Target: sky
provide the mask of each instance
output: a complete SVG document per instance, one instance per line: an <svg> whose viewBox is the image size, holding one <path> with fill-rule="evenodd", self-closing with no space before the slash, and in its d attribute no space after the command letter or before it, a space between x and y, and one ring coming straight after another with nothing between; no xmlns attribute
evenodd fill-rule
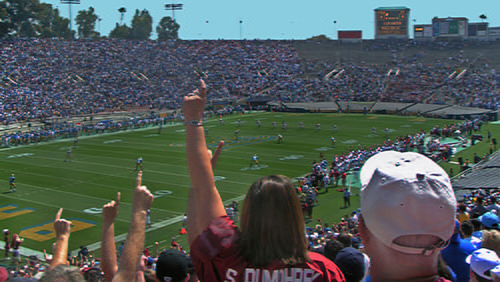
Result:
<svg viewBox="0 0 500 282"><path fill-rule="evenodd" d="M362 30L363 39L374 39L374 9L381 7L396 7L403 6L410 9L410 25L417 24L430 24L433 17L467 17L470 22L480 22L479 15L485 14L491 27L500 27L500 0L476 0L472 1L458 0L409 0L405 1L387 0L383 1L377 0L314 0L306 1L288 0L254 0L250 1L236 0L214 0L210 1L200 0L80 0L82 4L72 5L73 29L76 30L74 19L78 10L87 9L91 6L95 9L95 13L102 19L95 29L105 36L120 22L119 8L124 7L128 10L124 17L124 22L129 26L136 9L142 10L147 9L153 17L153 32L151 38L155 40L156 36L155 28L163 16L172 16L172 12L164 9L165 4L183 4L183 11L175 11L175 19L180 25L179 38L186 40L211 39L291 39L299 40L322 34L336 40L338 30ZM60 10L61 16L69 18L69 7L58 0L41 0L41 2L49 3ZM410 26L410 37L413 37L413 30Z"/></svg>

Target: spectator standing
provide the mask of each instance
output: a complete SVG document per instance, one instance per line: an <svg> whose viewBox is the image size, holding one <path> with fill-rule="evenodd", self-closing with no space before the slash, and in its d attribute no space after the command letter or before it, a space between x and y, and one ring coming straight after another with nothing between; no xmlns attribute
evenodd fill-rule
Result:
<svg viewBox="0 0 500 282"><path fill-rule="evenodd" d="M426 281L447 281L438 275L438 262L439 250L444 248L454 231L456 201L450 181L446 172L430 159L417 153L402 153L394 151L385 151L375 155L366 161L361 171L361 213L359 229L366 252L371 260L370 273L372 281L407 281L411 280Z"/></svg>
<svg viewBox="0 0 500 282"><path fill-rule="evenodd" d="M500 220L498 216L492 212L486 212L478 218L481 223L482 230L499 229L499 224Z"/></svg>
<svg viewBox="0 0 500 282"><path fill-rule="evenodd" d="M468 282L469 280L470 269L469 264L465 263L465 259L475 251L475 248L470 241L462 239L460 233L460 223L456 220L454 233L451 238L449 244L446 248L441 251L442 258L446 263L453 271L456 275L456 282Z"/></svg>
<svg viewBox="0 0 500 282"><path fill-rule="evenodd" d="M86 260L88 258L89 252L87 247L85 246L80 246L80 249L78 253L78 257L82 260Z"/></svg>
<svg viewBox="0 0 500 282"><path fill-rule="evenodd" d="M20 253L19 248L20 250L20 246L24 239L22 238L17 234L13 234L12 239L11 247L12 247L13 258L16 260L21 261Z"/></svg>
<svg viewBox="0 0 500 282"><path fill-rule="evenodd" d="M342 180L342 186L346 186L347 174L346 172L342 172L341 176Z"/></svg>
<svg viewBox="0 0 500 282"><path fill-rule="evenodd" d="M459 203L458 209L457 218L460 223L462 223L470 219L470 216L468 212L467 211L467 207L465 204L461 203L460 205Z"/></svg>
<svg viewBox="0 0 500 282"><path fill-rule="evenodd" d="M192 182L188 202L188 239L191 249L191 259L201 281L213 281L226 280L240 281L245 277L259 282L264 277L273 277L281 275L282 278L299 275L311 281L344 281L344 277L335 264L319 254L308 252L303 218L295 189L287 179L281 176L271 176L262 178L253 183L248 192L241 213L241 232L226 215L222 201L216 187L212 171L223 145L222 141L212 157L207 151L202 124L202 116L205 109L207 91L204 81L200 80L200 88L184 98L184 114L186 122L186 146L188 167Z"/></svg>
<svg viewBox="0 0 500 282"><path fill-rule="evenodd" d="M347 282L357 282L362 281L365 275L365 258L362 252L354 248L350 247L347 247L340 250L336 256L334 262L340 269L344 275Z"/></svg>
<svg viewBox="0 0 500 282"><path fill-rule="evenodd" d="M488 209L487 208L483 206L484 201L484 197L480 195L476 197L476 204L474 208L470 211L470 216L471 214L472 218L477 218L479 217L488 211Z"/></svg>
<svg viewBox="0 0 500 282"><path fill-rule="evenodd" d="M333 239L328 241L327 241L324 247L323 252L324 256L331 260L331 261L335 261L335 259L339 251L345 247L342 243L335 239Z"/></svg>
<svg viewBox="0 0 500 282"><path fill-rule="evenodd" d="M160 254L157 260L156 267L156 276L159 281L184 282L189 280L188 267L188 259L186 255L182 253L175 249L171 249L165 251Z"/></svg>
<svg viewBox="0 0 500 282"><path fill-rule="evenodd" d="M497 197L492 197L492 204L487 207L488 210L491 211L495 210L497 215L500 215L500 211L499 198Z"/></svg>
<svg viewBox="0 0 500 282"><path fill-rule="evenodd" d="M466 262L470 264L471 274L470 282L478 282L489 281L493 280L492 277L492 273L500 273L500 259L497 254L493 250L482 248L477 250L471 255L467 257Z"/></svg>
<svg viewBox="0 0 500 282"><path fill-rule="evenodd" d="M481 243L481 248L486 248L494 251L498 254L500 254L500 231L496 230L491 230L487 231L483 231L483 239Z"/></svg>
<svg viewBox="0 0 500 282"><path fill-rule="evenodd" d="M474 228L470 220L461 223L460 226L462 237L462 239L466 240L471 241L473 232L473 228Z"/></svg>

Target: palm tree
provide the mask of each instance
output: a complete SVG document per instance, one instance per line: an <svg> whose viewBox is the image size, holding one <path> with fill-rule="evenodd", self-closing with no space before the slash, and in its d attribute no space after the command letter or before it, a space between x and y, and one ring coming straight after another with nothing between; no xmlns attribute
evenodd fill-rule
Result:
<svg viewBox="0 0 500 282"><path fill-rule="evenodd" d="M123 19L125 12L126 14L126 8L124 7L122 7L118 9L119 13L121 13L120 26L122 23Z"/></svg>
<svg viewBox="0 0 500 282"><path fill-rule="evenodd" d="M487 17L485 14L481 14L479 17L480 19L484 21L485 19L486 21Z"/></svg>

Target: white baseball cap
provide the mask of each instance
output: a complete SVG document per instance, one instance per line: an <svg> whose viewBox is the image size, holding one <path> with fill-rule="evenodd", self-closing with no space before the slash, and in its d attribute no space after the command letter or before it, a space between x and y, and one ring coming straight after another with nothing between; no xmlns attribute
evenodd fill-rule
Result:
<svg viewBox="0 0 500 282"><path fill-rule="evenodd" d="M403 153L392 151L387 151L376 154L367 160L361 170L360 176L361 186L361 206L362 214L365 224L372 234L383 244L398 251L409 254L416 254L431 255L435 250L444 248L454 231L455 212L457 203L448 175L442 168L433 161L423 155L411 152ZM440 239L438 243L425 247L411 247L399 245L394 242L397 238L408 235L433 235Z"/></svg>
<svg viewBox="0 0 500 282"><path fill-rule="evenodd" d="M470 266L473 272L485 279L492 280L491 274L488 274L488 271L492 272L498 272L500 265L500 259L495 251L484 248L482 248L475 251L470 255L466 258L466 262L471 265Z"/></svg>

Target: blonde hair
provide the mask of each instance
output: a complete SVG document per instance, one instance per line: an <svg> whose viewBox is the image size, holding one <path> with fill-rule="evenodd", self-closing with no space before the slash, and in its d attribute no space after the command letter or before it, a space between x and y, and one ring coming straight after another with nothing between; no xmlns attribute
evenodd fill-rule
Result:
<svg viewBox="0 0 500 282"><path fill-rule="evenodd" d="M496 252L499 257L500 255L500 231L496 230L483 230L482 232L483 236L483 240L481 244L481 248L486 248L492 250Z"/></svg>

